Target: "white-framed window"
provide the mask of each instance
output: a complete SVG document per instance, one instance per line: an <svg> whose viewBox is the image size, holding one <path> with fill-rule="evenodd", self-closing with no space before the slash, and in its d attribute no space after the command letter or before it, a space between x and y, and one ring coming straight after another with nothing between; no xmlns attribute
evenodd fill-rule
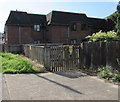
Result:
<svg viewBox="0 0 120 102"><path fill-rule="evenodd" d="M40 25L34 25L34 31L40 31Z"/></svg>

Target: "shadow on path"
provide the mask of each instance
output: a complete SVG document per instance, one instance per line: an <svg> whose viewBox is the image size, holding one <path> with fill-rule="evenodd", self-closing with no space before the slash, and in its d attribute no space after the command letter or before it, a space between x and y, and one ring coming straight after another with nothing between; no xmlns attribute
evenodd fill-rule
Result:
<svg viewBox="0 0 120 102"><path fill-rule="evenodd" d="M60 86L74 92L78 94L82 94L82 93L66 85L64 85L55 81L49 79L45 77L41 76L37 74L35 74L35 75L48 81Z"/></svg>
<svg viewBox="0 0 120 102"><path fill-rule="evenodd" d="M88 76L87 74L80 72L82 71L76 70L69 70L65 71L61 71L55 72L54 73L65 77L72 78L76 78Z"/></svg>

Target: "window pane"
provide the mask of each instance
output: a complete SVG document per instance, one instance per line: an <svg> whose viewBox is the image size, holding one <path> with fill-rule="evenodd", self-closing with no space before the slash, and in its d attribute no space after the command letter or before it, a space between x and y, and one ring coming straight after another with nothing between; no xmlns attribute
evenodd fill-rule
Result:
<svg viewBox="0 0 120 102"><path fill-rule="evenodd" d="M40 27L41 26L37 25L37 31L40 31Z"/></svg>
<svg viewBox="0 0 120 102"><path fill-rule="evenodd" d="M36 31L36 25L34 25L34 31Z"/></svg>
<svg viewBox="0 0 120 102"><path fill-rule="evenodd" d="M73 25L72 23L70 27L71 31L76 31L77 30L77 26L76 23L73 23Z"/></svg>
<svg viewBox="0 0 120 102"><path fill-rule="evenodd" d="M40 31L40 25L34 25L34 31Z"/></svg>
<svg viewBox="0 0 120 102"><path fill-rule="evenodd" d="M74 40L74 44L76 44L76 40Z"/></svg>
<svg viewBox="0 0 120 102"><path fill-rule="evenodd" d="M77 29L76 24L74 24L73 27L74 27L74 31L76 31L76 27Z"/></svg>
<svg viewBox="0 0 120 102"><path fill-rule="evenodd" d="M77 44L77 40L71 39L70 42L70 44Z"/></svg>

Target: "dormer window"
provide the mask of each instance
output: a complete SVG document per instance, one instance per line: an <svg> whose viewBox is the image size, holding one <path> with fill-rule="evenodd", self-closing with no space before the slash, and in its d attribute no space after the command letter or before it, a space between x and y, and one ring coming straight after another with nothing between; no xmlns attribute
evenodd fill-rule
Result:
<svg viewBox="0 0 120 102"><path fill-rule="evenodd" d="M40 31L40 25L34 25L34 31Z"/></svg>

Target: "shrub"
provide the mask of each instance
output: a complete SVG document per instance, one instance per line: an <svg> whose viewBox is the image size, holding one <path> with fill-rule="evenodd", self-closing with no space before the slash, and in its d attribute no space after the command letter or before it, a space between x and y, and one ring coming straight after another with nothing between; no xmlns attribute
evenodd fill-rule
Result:
<svg viewBox="0 0 120 102"><path fill-rule="evenodd" d="M120 73L117 72L119 71L113 72L112 72L110 68L112 68L110 66L102 67L104 66L98 68L99 73L97 74L102 78L114 81L120 82Z"/></svg>
<svg viewBox="0 0 120 102"><path fill-rule="evenodd" d="M113 80L118 81L120 82L120 74L115 74L113 78Z"/></svg>
<svg viewBox="0 0 120 102"><path fill-rule="evenodd" d="M14 69L7 69L2 71L4 72L2 73L11 74L16 74L18 72Z"/></svg>
<svg viewBox="0 0 120 102"><path fill-rule="evenodd" d="M1 63L2 67L2 73L13 73L11 74L20 73L36 73L39 71L37 70L33 70L35 69L31 67L33 66L27 61L27 59L20 58L19 55L15 55L10 53L0 53L0 58L2 59Z"/></svg>
<svg viewBox="0 0 120 102"><path fill-rule="evenodd" d="M116 32L112 31L106 32L98 31L100 32L95 33L94 32L92 36L88 36L85 38L89 39L90 42L103 41L103 42L112 41L120 41L120 37L118 36Z"/></svg>
<svg viewBox="0 0 120 102"><path fill-rule="evenodd" d="M113 73L112 75L110 68L112 67L108 66L105 66L107 67L99 67L98 69L99 73L98 73L100 77L109 79L113 77Z"/></svg>

